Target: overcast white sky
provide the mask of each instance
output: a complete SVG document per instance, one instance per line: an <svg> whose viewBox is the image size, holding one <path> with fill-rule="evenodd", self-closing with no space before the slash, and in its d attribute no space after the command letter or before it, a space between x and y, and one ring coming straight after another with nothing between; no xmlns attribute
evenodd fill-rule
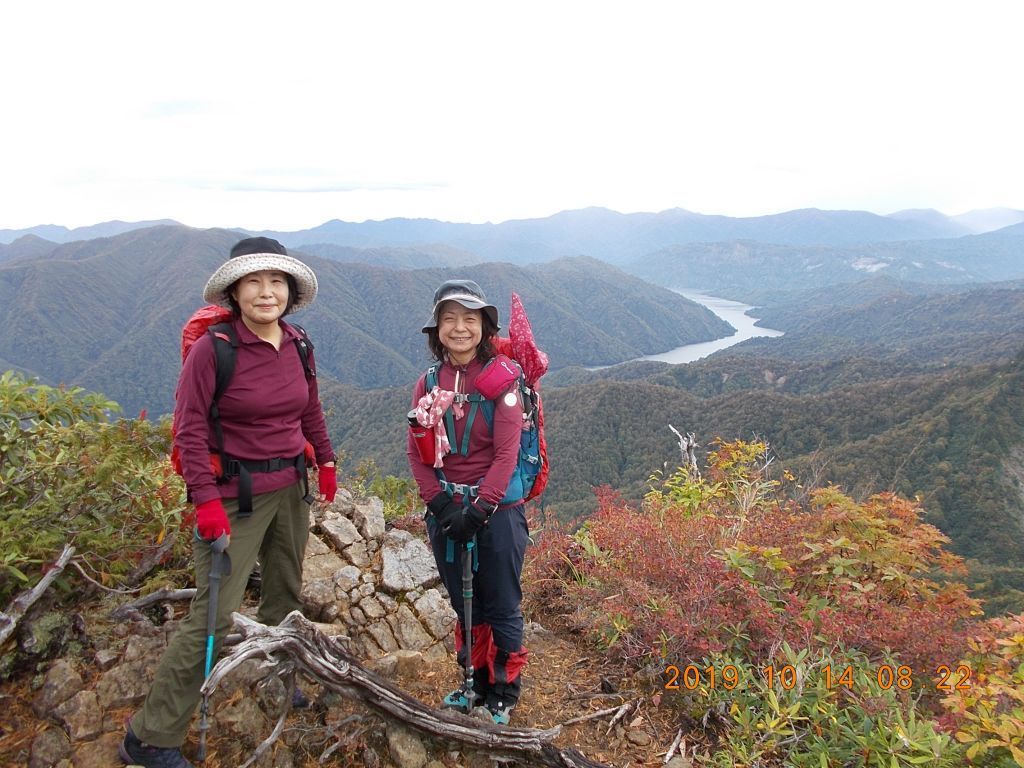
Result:
<svg viewBox="0 0 1024 768"><path fill-rule="evenodd" d="M564 210L598 205L624 212L682 209L744 217L807 207L890 211L931 207L949 214L996 206L1024 209L1023 3L1016 0L805 2L774 0L473 2L245 2L180 0L176 2L5 2L0 13L3 116L0 121L0 229L51 223L74 227L110 220L175 219L189 225L295 230L336 218L353 221L401 216L475 222L546 216Z"/></svg>

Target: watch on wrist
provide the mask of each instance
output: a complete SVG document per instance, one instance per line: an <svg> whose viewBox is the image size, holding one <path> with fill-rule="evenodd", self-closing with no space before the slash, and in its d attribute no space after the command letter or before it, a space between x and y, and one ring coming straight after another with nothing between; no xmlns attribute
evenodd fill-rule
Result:
<svg viewBox="0 0 1024 768"><path fill-rule="evenodd" d="M479 498L477 498L475 503L478 508L485 513L488 518L495 512L499 505L495 502L489 502Z"/></svg>

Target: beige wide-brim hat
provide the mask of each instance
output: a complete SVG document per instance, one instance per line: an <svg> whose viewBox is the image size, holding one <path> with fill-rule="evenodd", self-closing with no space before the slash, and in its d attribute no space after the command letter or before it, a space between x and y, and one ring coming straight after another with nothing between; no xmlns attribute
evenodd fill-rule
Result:
<svg viewBox="0 0 1024 768"><path fill-rule="evenodd" d="M204 289L203 297L206 302L230 308L227 291L236 281L248 274L259 271L272 270L280 271L292 276L296 280L297 292L291 310L293 312L309 306L315 299L318 289L318 283L314 272L307 265L295 258L282 253L270 252L269 248L284 250L283 246L268 238L252 238L237 245L231 252L242 251L222 264L209 279ZM266 244L250 241L267 241ZM243 252L247 250L254 250L257 252ZM268 249L263 250L264 244Z"/></svg>

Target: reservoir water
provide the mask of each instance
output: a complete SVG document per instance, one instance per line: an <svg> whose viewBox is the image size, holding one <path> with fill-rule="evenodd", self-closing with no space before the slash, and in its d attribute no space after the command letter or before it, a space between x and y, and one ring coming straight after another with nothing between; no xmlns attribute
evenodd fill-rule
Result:
<svg viewBox="0 0 1024 768"><path fill-rule="evenodd" d="M685 345L662 353L635 358L639 360L656 361L678 364L692 362L751 338L762 337L777 337L783 335L783 331L755 326L757 319L746 314L755 307L738 302L691 291L677 290L684 297L704 306L733 327L735 331L732 335L711 341Z"/></svg>

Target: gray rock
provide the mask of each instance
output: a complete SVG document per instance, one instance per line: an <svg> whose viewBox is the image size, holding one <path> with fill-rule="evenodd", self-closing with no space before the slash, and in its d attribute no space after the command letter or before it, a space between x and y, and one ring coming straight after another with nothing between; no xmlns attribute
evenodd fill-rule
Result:
<svg viewBox="0 0 1024 768"><path fill-rule="evenodd" d="M358 541L362 541L362 537L353 523L345 517L338 517L326 518L321 525L324 534L337 550L341 551Z"/></svg>
<svg viewBox="0 0 1024 768"><path fill-rule="evenodd" d="M144 658L115 666L102 675L95 688L99 704L104 710L137 705L143 701L150 685L157 660Z"/></svg>
<svg viewBox="0 0 1024 768"><path fill-rule="evenodd" d="M301 592L301 597L304 614L312 619L321 619L325 606L332 604L336 601L335 588L333 578L315 578L304 582ZM327 621L332 620L327 617Z"/></svg>
<svg viewBox="0 0 1024 768"><path fill-rule="evenodd" d="M378 674L389 679L395 679L398 668L398 660L395 653L388 653L378 658L372 659L366 662L365 666L369 669Z"/></svg>
<svg viewBox="0 0 1024 768"><path fill-rule="evenodd" d="M165 643L162 637L158 636L149 637L133 636L128 639L122 658L123 662L130 662L147 659L153 661L158 660L164 649Z"/></svg>
<svg viewBox="0 0 1024 768"><path fill-rule="evenodd" d="M384 590L393 594L399 594L420 587L428 587L436 584L439 580L433 556L423 541L404 531L394 529L385 534L382 546L382 586Z"/></svg>
<svg viewBox="0 0 1024 768"><path fill-rule="evenodd" d="M101 671L107 671L118 661L119 655L117 651L108 648L97 651L94 656L94 665Z"/></svg>
<svg viewBox="0 0 1024 768"><path fill-rule="evenodd" d="M425 662L430 665L436 664L447 663L454 652L454 646L449 647L446 642L439 642L426 649L422 654Z"/></svg>
<svg viewBox="0 0 1024 768"><path fill-rule="evenodd" d="M359 568L366 568L371 564L367 547L364 542L356 542L344 549L343 554L348 562Z"/></svg>
<svg viewBox="0 0 1024 768"><path fill-rule="evenodd" d="M256 698L262 710L272 719L279 717L285 705L287 688L284 682L278 676L270 676L256 686Z"/></svg>
<svg viewBox="0 0 1024 768"><path fill-rule="evenodd" d="M96 740L74 745L73 764L74 768L109 768L113 764L119 764L120 760L115 763L119 743L123 738L123 731L105 733ZM63 763L58 763L55 768L63 768Z"/></svg>
<svg viewBox="0 0 1024 768"><path fill-rule="evenodd" d="M644 731L635 728L629 730L626 735L628 741L639 746L648 746L652 741L652 737Z"/></svg>
<svg viewBox="0 0 1024 768"><path fill-rule="evenodd" d="M366 541L373 541L385 536L385 521L383 500L376 497L371 497L364 502L355 505L352 515L353 521Z"/></svg>
<svg viewBox="0 0 1024 768"><path fill-rule="evenodd" d="M215 720L219 728L223 729L235 740L242 742L249 749L255 748L269 733L269 722L255 701L248 697L242 697L238 701L217 708L215 714Z"/></svg>
<svg viewBox="0 0 1024 768"><path fill-rule="evenodd" d="M401 677L410 677L416 675L422 670L424 663L424 654L418 651L401 649L392 654L396 661L396 674Z"/></svg>
<svg viewBox="0 0 1024 768"><path fill-rule="evenodd" d="M361 573L360 569L352 565L346 565L333 573L333 579L337 593L346 594L352 591L359 585Z"/></svg>
<svg viewBox="0 0 1024 768"><path fill-rule="evenodd" d="M447 598L435 589L429 589L414 604L416 613L429 633L438 640L444 639L451 634L457 620L455 612Z"/></svg>
<svg viewBox="0 0 1024 768"><path fill-rule="evenodd" d="M83 681L80 675L66 659L57 659L47 672L43 685L33 702L33 710L40 718L44 718L50 714L54 708L68 700L83 689Z"/></svg>
<svg viewBox="0 0 1024 768"><path fill-rule="evenodd" d="M400 646L393 633L388 621L382 619L367 626L366 631L383 651L390 652L397 650Z"/></svg>
<svg viewBox="0 0 1024 768"><path fill-rule="evenodd" d="M389 721L387 725L387 740L390 755L398 768L423 768L426 764L428 759L426 749L421 740L409 729L393 721Z"/></svg>
<svg viewBox="0 0 1024 768"><path fill-rule="evenodd" d="M303 574L305 582L323 578L331 579L337 571L346 565L339 555L332 550L315 536L310 536L303 564ZM310 546L315 541L319 546Z"/></svg>
<svg viewBox="0 0 1024 768"><path fill-rule="evenodd" d="M359 604L360 609L364 612L367 617L372 620L383 618L387 614L382 604L371 595L363 599Z"/></svg>
<svg viewBox="0 0 1024 768"><path fill-rule="evenodd" d="M389 616L388 621L391 626L400 648L411 650L423 650L434 644L435 640L424 628L408 605L402 603L396 613Z"/></svg>
<svg viewBox="0 0 1024 768"><path fill-rule="evenodd" d="M83 690L56 708L53 713L63 724L67 733L72 741L84 741L93 739L102 732L102 714L96 693L90 690Z"/></svg>
<svg viewBox="0 0 1024 768"><path fill-rule="evenodd" d="M28 768L48 768L57 765L60 761L71 757L72 752L69 740L64 731L60 728L51 727L39 734L33 741L31 747Z"/></svg>

